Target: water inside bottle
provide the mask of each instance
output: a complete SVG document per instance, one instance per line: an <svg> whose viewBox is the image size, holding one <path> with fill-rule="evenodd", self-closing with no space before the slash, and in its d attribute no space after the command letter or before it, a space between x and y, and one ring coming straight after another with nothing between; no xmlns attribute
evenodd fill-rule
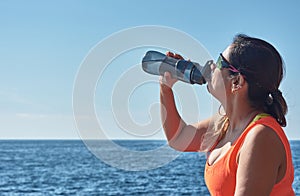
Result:
<svg viewBox="0 0 300 196"><path fill-rule="evenodd" d="M159 75L159 69L162 62L164 60L166 56L163 54L159 52L155 51L148 51L143 58L142 63L142 67L145 72L152 74Z"/></svg>
<svg viewBox="0 0 300 196"><path fill-rule="evenodd" d="M171 73L171 75L174 71L174 66L175 66L178 59L175 59L171 57L169 57L162 53L155 51L148 51L145 55L142 61L142 67L145 72L152 74L158 75L162 75L167 71Z"/></svg>

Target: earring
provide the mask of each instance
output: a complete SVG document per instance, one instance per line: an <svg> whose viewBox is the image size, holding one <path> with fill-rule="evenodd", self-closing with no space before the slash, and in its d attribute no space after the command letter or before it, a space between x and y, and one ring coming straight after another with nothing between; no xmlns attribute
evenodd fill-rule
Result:
<svg viewBox="0 0 300 196"><path fill-rule="evenodd" d="M241 89L243 87L241 85L237 85L236 88L232 88L231 92L234 94L239 90L237 89Z"/></svg>
<svg viewBox="0 0 300 196"><path fill-rule="evenodd" d="M224 117L225 115L226 117L226 113L222 105L220 105L218 111L218 113L219 115ZM221 114L221 110L222 108L225 113L223 114Z"/></svg>

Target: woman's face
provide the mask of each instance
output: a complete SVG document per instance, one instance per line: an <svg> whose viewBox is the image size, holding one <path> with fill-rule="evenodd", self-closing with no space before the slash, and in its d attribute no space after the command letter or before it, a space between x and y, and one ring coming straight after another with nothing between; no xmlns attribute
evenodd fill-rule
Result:
<svg viewBox="0 0 300 196"><path fill-rule="evenodd" d="M225 104L226 98L226 92L230 90L229 74L228 70L224 69L221 69L217 68L215 63L213 63L211 68L212 70L211 80L209 81L207 87L209 92L217 99L223 104ZM226 60L227 59L229 58L230 46L228 46L222 53L222 54Z"/></svg>

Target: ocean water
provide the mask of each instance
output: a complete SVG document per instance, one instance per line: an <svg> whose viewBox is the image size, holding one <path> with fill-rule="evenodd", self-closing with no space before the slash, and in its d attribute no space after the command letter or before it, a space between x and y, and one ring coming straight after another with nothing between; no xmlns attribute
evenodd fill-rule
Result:
<svg viewBox="0 0 300 196"><path fill-rule="evenodd" d="M204 166L206 157L202 154L198 153L182 153L174 160L160 167L154 169L143 171L125 171L106 164L100 160L88 150L82 141L44 140L1 140L0 145L0 195L209 195L203 178ZM138 150L143 151L165 145L165 141L114 141L119 145L132 150ZM300 195L300 141L291 141L291 144L295 169L295 178L293 186L297 195ZM122 158L116 161L122 161Z"/></svg>

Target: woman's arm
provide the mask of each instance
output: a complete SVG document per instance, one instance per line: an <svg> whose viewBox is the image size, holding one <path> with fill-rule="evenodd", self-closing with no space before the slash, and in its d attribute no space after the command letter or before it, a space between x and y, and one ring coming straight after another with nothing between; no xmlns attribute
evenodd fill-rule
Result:
<svg viewBox="0 0 300 196"><path fill-rule="evenodd" d="M175 149L181 151L199 151L203 134L205 133L208 127L210 120L205 120L193 125L188 125L183 121L178 112L176 106L172 89L173 84L178 80L171 78L170 72L165 74L160 80L160 90L161 112L161 118L166 137L168 141L170 146Z"/></svg>
<svg viewBox="0 0 300 196"><path fill-rule="evenodd" d="M286 159L284 147L280 139L275 132L270 128L262 125L258 125L248 134L242 147L238 159L237 181L235 195L237 196L260 195L270 195L273 187L278 181L282 179L285 173L285 167L284 169Z"/></svg>

